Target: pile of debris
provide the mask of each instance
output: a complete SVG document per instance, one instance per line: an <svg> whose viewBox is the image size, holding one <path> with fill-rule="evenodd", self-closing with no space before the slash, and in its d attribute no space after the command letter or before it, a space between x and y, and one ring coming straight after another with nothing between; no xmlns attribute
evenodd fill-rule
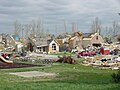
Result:
<svg viewBox="0 0 120 90"><path fill-rule="evenodd" d="M116 69L120 69L120 57L119 56L107 55L99 55L101 56L89 57L85 57L85 59L82 63L83 65L88 66L96 67L100 69L112 69L112 70Z"/></svg>
<svg viewBox="0 0 120 90"><path fill-rule="evenodd" d="M62 57L58 56L59 59L55 62L65 63L72 64L77 64L76 60L73 60L75 59L70 56L64 56Z"/></svg>

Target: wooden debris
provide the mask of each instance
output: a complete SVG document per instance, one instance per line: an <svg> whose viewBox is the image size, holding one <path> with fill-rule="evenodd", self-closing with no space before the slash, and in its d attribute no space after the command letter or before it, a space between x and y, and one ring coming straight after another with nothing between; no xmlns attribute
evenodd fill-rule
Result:
<svg viewBox="0 0 120 90"><path fill-rule="evenodd" d="M74 64L78 63L70 56L64 56L62 57L57 57L60 58L56 61L62 63Z"/></svg>

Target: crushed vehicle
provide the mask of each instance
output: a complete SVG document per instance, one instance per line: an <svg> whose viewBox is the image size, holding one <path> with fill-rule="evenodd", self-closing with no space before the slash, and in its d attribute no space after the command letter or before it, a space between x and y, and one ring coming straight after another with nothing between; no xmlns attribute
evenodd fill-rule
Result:
<svg viewBox="0 0 120 90"><path fill-rule="evenodd" d="M95 51L83 51L78 53L78 58L82 57L83 56L93 56L97 54Z"/></svg>

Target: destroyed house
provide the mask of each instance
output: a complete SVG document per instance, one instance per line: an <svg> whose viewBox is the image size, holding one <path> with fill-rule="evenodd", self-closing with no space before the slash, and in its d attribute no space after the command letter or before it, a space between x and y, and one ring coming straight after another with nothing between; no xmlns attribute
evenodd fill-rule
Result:
<svg viewBox="0 0 120 90"><path fill-rule="evenodd" d="M0 42L2 43L7 47L15 47L16 43L16 42L13 37L8 34L1 34L0 37Z"/></svg>
<svg viewBox="0 0 120 90"><path fill-rule="evenodd" d="M104 42L103 37L102 39L102 35L101 37L98 33L92 33L94 34L90 33L86 33L88 34L84 34L83 38L83 42L81 43L83 43L83 47L86 47L90 45L91 46L96 46L97 47L102 46L102 45Z"/></svg>
<svg viewBox="0 0 120 90"><path fill-rule="evenodd" d="M72 49L77 47L82 48L82 33L80 32L76 32L75 31L74 36L70 37L69 40L69 47L72 48Z"/></svg>

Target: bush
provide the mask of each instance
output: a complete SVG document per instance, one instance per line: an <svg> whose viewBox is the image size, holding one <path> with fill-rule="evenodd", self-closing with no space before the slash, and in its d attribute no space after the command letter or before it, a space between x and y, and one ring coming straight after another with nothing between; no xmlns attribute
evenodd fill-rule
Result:
<svg viewBox="0 0 120 90"><path fill-rule="evenodd" d="M114 82L119 83L120 83L120 71L119 69L117 73L114 73L111 75Z"/></svg>
<svg viewBox="0 0 120 90"><path fill-rule="evenodd" d="M120 42L120 36L117 37L118 42Z"/></svg>

